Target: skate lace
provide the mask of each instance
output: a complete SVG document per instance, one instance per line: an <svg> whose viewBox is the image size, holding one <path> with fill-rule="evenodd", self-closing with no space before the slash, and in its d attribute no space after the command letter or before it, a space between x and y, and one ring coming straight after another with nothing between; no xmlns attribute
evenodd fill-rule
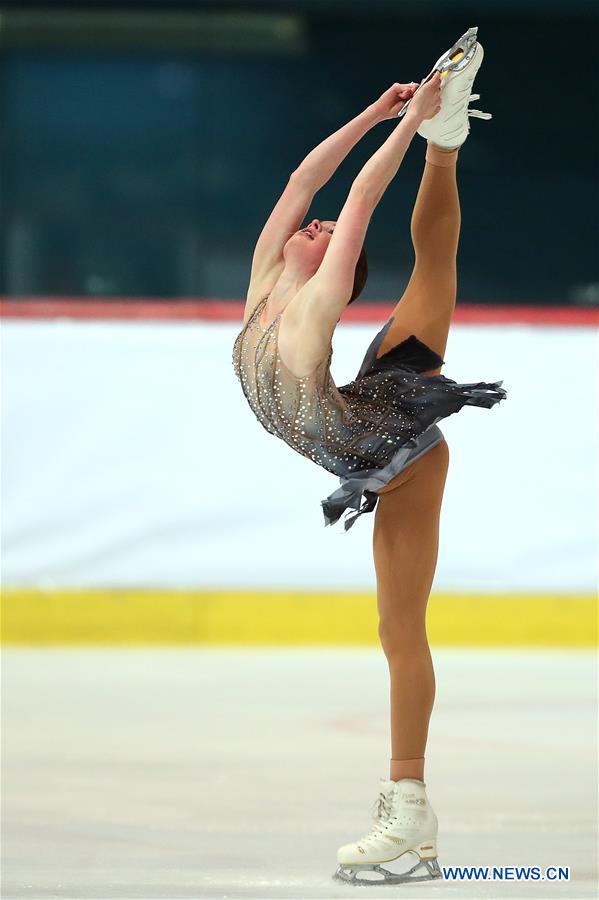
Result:
<svg viewBox="0 0 599 900"><path fill-rule="evenodd" d="M468 116L488 120L492 118L492 114L475 109L468 108L467 112ZM480 94L470 94L468 102L480 99Z"/></svg>
<svg viewBox="0 0 599 900"><path fill-rule="evenodd" d="M388 822L390 816L392 805L392 797L381 791L371 807L371 816L375 823L363 840L366 840L384 830Z"/></svg>
<svg viewBox="0 0 599 900"><path fill-rule="evenodd" d="M385 792L381 791L374 803L371 809L372 818L378 821L382 818L386 818L389 816L391 809L391 798L386 795Z"/></svg>

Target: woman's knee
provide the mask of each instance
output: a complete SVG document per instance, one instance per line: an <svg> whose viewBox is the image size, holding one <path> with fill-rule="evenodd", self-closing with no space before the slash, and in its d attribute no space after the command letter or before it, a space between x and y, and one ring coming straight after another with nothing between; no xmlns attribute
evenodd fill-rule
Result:
<svg viewBox="0 0 599 900"><path fill-rule="evenodd" d="M424 616L420 617L395 615L391 617L379 617L378 634L381 646L388 660L398 657L404 657L410 653L426 647L428 643Z"/></svg>

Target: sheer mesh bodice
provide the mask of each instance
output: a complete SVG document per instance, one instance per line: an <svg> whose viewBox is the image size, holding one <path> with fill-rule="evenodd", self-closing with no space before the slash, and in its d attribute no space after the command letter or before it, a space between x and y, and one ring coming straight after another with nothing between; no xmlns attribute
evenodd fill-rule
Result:
<svg viewBox="0 0 599 900"><path fill-rule="evenodd" d="M441 375L427 376L419 373L440 367L444 360L412 335L377 360L376 354L391 323L391 318L371 343L355 381L340 387L335 386L330 370L333 349L312 374L300 378L290 373L281 358L277 347L281 313L265 328L259 323L267 296L257 306L234 342L233 366L249 405L264 428L284 441L295 450L352 485L351 495L343 507L323 500L326 524L336 520L347 506L355 507L368 478L374 474L376 483L386 483L379 473L384 472L389 476L398 469L388 468L402 447L402 466L410 462L425 445L419 438L438 421L466 404L491 407L506 395L499 382L459 384ZM436 428L435 435L427 435L426 450L443 437ZM369 496L367 512L373 508L375 500Z"/></svg>
<svg viewBox="0 0 599 900"><path fill-rule="evenodd" d="M332 473L342 475L354 470L384 464L392 455L391 445L396 443L385 427L385 406L374 398L354 396L350 402L337 388L329 371L333 351L331 346L328 356L311 375L300 378L292 374L283 363L278 350L278 336L281 314L266 328L261 327L260 318L267 297L256 308L235 342L233 357L234 368L250 406L260 422L270 433L278 436L298 452L309 457ZM412 436L407 416L402 424L402 437L406 439ZM369 441L370 435L388 440L386 448L379 441Z"/></svg>

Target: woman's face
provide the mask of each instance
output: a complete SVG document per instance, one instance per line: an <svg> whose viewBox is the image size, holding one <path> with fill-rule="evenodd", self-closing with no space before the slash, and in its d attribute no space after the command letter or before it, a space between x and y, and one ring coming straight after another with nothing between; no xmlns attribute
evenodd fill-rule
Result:
<svg viewBox="0 0 599 900"><path fill-rule="evenodd" d="M288 240L284 247L283 254L285 261L291 261L301 269L312 275L317 271L324 256L336 224L334 221L322 221L318 219L313 219L308 226L294 233Z"/></svg>

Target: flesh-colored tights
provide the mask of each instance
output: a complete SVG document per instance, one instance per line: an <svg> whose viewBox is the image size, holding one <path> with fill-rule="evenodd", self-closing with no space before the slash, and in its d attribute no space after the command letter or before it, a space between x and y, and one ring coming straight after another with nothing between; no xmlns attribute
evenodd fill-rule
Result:
<svg viewBox="0 0 599 900"><path fill-rule="evenodd" d="M435 676L425 626L426 609L437 562L440 512L449 459L448 444L443 440L400 473L380 491L374 520L373 547L376 576L380 639L390 670L391 780L409 777L424 780L424 756L435 693ZM456 260L461 220L456 175L457 151L444 151L428 143L425 166L411 221L411 232L415 253L415 263L409 283L393 314L394 320L378 352L379 357L412 333L443 357L455 304L457 287ZM440 367L424 374L439 374Z"/></svg>

